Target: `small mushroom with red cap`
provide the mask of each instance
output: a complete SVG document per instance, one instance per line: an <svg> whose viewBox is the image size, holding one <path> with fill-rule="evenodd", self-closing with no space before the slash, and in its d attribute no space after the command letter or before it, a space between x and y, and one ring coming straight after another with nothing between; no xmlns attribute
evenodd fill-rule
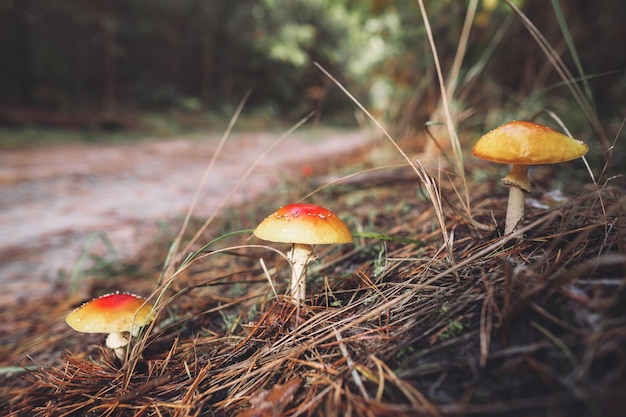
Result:
<svg viewBox="0 0 626 417"><path fill-rule="evenodd" d="M582 142L560 133L546 126L532 122L524 121L511 121L492 130L480 138L472 149L472 153L477 157L488 161L513 165L511 171L502 181L504 185L509 187L509 195L504 234L508 235L514 231L524 216L524 193L530 193L531 186L528 176L528 169L530 165L561 163L581 157L587 153L589 147Z"/></svg>
<svg viewBox="0 0 626 417"><path fill-rule="evenodd" d="M306 268L309 263L317 259L313 252L312 245L321 244L340 244L352 242L353 238L351 233L347 227L335 213L330 210L320 206L312 204L299 203L284 206L263 220L254 231L254 235L261 239L273 242L292 243L292 249L286 254L292 264L292 271L290 288L293 302L297 304L306 297Z"/></svg>
<svg viewBox="0 0 626 417"><path fill-rule="evenodd" d="M146 302L144 298L134 294L117 292L104 295L85 303L68 314L66 321L68 325L77 331L85 333L108 333L106 340L106 346L112 349L120 360L124 359L126 352L126 348L132 336L137 336L140 328L154 320L153 306Z"/></svg>

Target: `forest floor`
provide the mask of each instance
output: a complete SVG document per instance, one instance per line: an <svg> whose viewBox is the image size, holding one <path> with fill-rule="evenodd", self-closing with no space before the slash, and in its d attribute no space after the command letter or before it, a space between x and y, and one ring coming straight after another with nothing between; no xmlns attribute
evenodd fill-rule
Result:
<svg viewBox="0 0 626 417"><path fill-rule="evenodd" d="M423 178L384 141L366 142L361 134L293 136L279 146L281 154L263 155L277 135L243 135L228 143L217 160L179 245L170 250L217 141L187 140L108 146L72 146L57 155L52 147L33 160L23 154L23 170L6 171L7 161L20 161L2 154L2 227L13 236L2 235L4 263L14 258L32 263L55 258L52 248L76 248L55 266L54 276L28 281L28 267L7 263L16 278L8 283L8 268L2 271L4 299L0 315L0 415L217 416L458 416L462 415L519 416L622 416L626 403L626 199L623 189L600 177L599 186L549 167L535 170L523 225L513 235L501 236L508 192L500 185L501 167L466 158L465 178L426 164L428 175ZM308 267L307 299L296 306L287 294L289 267L277 251L288 250L288 245L270 245L252 236L251 229L282 204L302 200L331 208L345 221L355 238L353 244L317 246L318 261ZM151 298L157 317L133 343L123 362L103 347L104 335L75 333L63 320L70 310L87 300L119 289ZM228 206L205 228L204 224L258 157L263 162L226 202ZM107 248L84 243L95 232L104 233L119 256L111 257ZM21 208L8 203L19 188L23 192ZM89 253L88 262L71 270L81 252ZM60 214L59 221L45 220L47 210ZM29 297L21 280L34 283ZM68 198L56 201L48 192ZM22 250L34 258L21 258ZM568 166L579 169L579 161Z"/></svg>

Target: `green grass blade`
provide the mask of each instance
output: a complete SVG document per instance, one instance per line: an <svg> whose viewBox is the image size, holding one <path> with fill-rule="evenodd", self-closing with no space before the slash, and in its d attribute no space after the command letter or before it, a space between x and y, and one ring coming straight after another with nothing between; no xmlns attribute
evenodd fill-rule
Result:
<svg viewBox="0 0 626 417"><path fill-rule="evenodd" d="M597 111L589 83L587 77L586 77L570 32L563 12L558 0L551 0L557 19L558 23L571 56L579 73L580 77L582 81L585 93L595 113L597 113Z"/></svg>

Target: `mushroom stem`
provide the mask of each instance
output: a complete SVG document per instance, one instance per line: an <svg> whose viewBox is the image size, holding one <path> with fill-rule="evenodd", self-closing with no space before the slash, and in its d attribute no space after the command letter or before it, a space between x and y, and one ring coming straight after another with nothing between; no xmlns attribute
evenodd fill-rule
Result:
<svg viewBox="0 0 626 417"><path fill-rule="evenodd" d="M292 300L295 304L299 304L301 300L306 299L306 268L308 264L317 259L313 252L311 245L295 243L287 254L289 259L292 264L292 270L290 288L290 292Z"/></svg>
<svg viewBox="0 0 626 417"><path fill-rule="evenodd" d="M508 235L514 231L524 216L525 192L530 192L530 182L528 178L528 165L518 164L514 164L510 172L502 181L504 185L509 187L509 195L507 208L504 234Z"/></svg>
<svg viewBox="0 0 626 417"><path fill-rule="evenodd" d="M511 170L507 176L502 179L503 185L508 186L513 186L518 188L528 193L530 192L531 186L530 181L528 177L529 166L522 164L512 164Z"/></svg>
<svg viewBox="0 0 626 417"><path fill-rule="evenodd" d="M117 358L124 362L126 354L126 349L130 341L130 337L131 337L129 332L117 332L108 334L106 341L106 346L113 350Z"/></svg>
<svg viewBox="0 0 626 417"><path fill-rule="evenodd" d="M525 192L519 188L514 186L509 186L509 193L507 209L504 234L508 235L514 232L524 215Z"/></svg>

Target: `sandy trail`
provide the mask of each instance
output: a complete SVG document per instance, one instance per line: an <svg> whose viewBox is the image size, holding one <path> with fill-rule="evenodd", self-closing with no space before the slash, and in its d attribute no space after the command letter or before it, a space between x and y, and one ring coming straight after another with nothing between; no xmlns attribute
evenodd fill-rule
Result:
<svg viewBox="0 0 626 417"><path fill-rule="evenodd" d="M157 222L184 215L219 141L219 135L210 134L203 137L146 141L123 144L70 144L0 151L0 284L2 288L0 304L12 303L29 294L41 294L55 290L62 272L68 273L84 249L92 233L104 232L112 243L118 256L123 259L132 257L155 234ZM364 134L356 132L318 130L292 134L277 147L253 172L232 197L228 204L239 204L264 192L284 178L284 167L349 152L365 144L367 139ZM198 216L210 216L262 152L279 137L281 133L235 133L229 139L216 162L204 187L194 214ZM95 239L96 244L91 250L98 250L97 245L102 243Z"/></svg>

